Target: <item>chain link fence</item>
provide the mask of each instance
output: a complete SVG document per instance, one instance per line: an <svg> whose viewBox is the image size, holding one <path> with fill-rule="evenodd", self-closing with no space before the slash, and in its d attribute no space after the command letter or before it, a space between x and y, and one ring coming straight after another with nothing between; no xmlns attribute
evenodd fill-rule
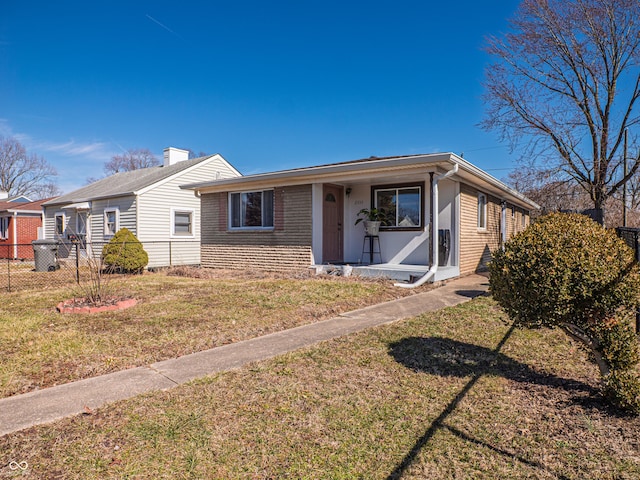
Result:
<svg viewBox="0 0 640 480"><path fill-rule="evenodd" d="M106 242L85 242L81 240L70 242L58 242L51 240L38 240L30 244L0 244L0 292L9 292L26 289L44 289L83 284L90 281L92 269L100 268L101 251ZM183 265L200 265L200 241L155 241L153 242L141 242L149 257L148 270Z"/></svg>

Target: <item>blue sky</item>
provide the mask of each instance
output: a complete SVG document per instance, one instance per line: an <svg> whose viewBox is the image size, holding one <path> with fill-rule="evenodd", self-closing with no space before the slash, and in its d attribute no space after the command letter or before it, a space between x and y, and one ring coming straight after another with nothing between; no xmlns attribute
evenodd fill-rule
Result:
<svg viewBox="0 0 640 480"><path fill-rule="evenodd" d="M88 177L101 177L103 164L115 154L131 148L148 148L161 159L163 148L173 146L208 153L219 153L245 174L380 156L453 151L500 179L516 166L516 155L493 134L482 131L477 125L484 115L481 84L488 57L481 51L486 35L503 33L519 2L515 0L437 2L421 1L216 1L44 1L0 0L0 135L17 137L30 151L42 156L57 168L59 186L65 193L83 185Z"/></svg>

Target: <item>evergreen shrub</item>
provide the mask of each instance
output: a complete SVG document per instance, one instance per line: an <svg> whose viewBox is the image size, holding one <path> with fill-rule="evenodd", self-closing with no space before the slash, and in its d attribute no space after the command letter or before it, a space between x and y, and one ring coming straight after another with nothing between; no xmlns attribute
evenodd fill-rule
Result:
<svg viewBox="0 0 640 480"><path fill-rule="evenodd" d="M640 298L640 274L631 249L615 234L583 215L555 213L543 217L507 242L504 249L496 252L489 266L491 293L517 326L529 328L558 327L589 349L603 376L603 385L606 396L619 406L640 413L640 400L634 402L629 399L640 390L638 340L630 325Z"/></svg>
<svg viewBox="0 0 640 480"><path fill-rule="evenodd" d="M103 264L107 270L120 273L141 273L148 262L148 255L141 243L133 233L126 228L122 228L116 233L104 247L102 253L102 258Z"/></svg>

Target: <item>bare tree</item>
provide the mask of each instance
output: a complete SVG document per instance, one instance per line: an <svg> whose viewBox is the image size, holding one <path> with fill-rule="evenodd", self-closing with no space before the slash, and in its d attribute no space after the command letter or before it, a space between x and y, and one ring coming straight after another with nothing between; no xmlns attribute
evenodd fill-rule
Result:
<svg viewBox="0 0 640 480"><path fill-rule="evenodd" d="M106 162L104 166L104 171L106 175L111 175L116 173L129 171L156 166L160 164L159 160L154 156L150 150L146 149L129 149L128 151L122 154L113 156L110 161Z"/></svg>
<svg viewBox="0 0 640 480"><path fill-rule="evenodd" d="M57 195L61 192L53 180L57 174L56 170L45 159L34 154L28 154L24 146L16 138L0 136L0 190L8 192L10 196L15 197L23 195L35 200Z"/></svg>
<svg viewBox="0 0 640 480"><path fill-rule="evenodd" d="M197 153L191 149L188 149L189 154L188 157L189 159L193 159L203 157L208 155L206 152L200 151Z"/></svg>
<svg viewBox="0 0 640 480"><path fill-rule="evenodd" d="M575 212L582 213L594 207L588 192L575 182L559 176L557 171L553 170L537 168L529 166L520 168L511 172L504 182L521 192L540 206L540 210L532 212L533 219L545 214L558 211ZM636 174L628 183L627 206L627 225L633 227L640 227L640 175ZM604 210L606 226L619 226L623 224L623 206L622 192L619 191L607 199Z"/></svg>
<svg viewBox="0 0 640 480"><path fill-rule="evenodd" d="M105 162L103 169L105 176L109 176L118 173L156 166L160 164L160 162L149 149L130 149L122 154L113 156L109 161ZM86 179L86 183L89 184L97 181L105 177L90 177Z"/></svg>
<svg viewBox="0 0 640 480"><path fill-rule="evenodd" d="M533 217L556 211L568 211L581 212L591 207L588 194L578 185L559 176L557 171L550 169L542 169L529 166L517 169L511 172L505 182L509 184L535 202L541 207L539 211L531 212Z"/></svg>
<svg viewBox="0 0 640 480"><path fill-rule="evenodd" d="M33 200L50 198L58 196L63 193L56 183L48 182L49 183L44 183L39 187L38 192L31 197Z"/></svg>
<svg viewBox="0 0 640 480"><path fill-rule="evenodd" d="M625 177L622 172L624 130L628 129L631 137L635 138L640 120L636 105L640 91L640 2L636 0L524 0L512 20L510 32L500 37L493 37L488 40L487 51L495 61L486 70L485 94L488 110L483 128L497 130L516 147L522 145L520 141L526 139L524 154L549 165L556 165L560 173L582 187L588 194L594 207L600 209L640 168L640 156L637 151L629 163L630 169Z"/></svg>

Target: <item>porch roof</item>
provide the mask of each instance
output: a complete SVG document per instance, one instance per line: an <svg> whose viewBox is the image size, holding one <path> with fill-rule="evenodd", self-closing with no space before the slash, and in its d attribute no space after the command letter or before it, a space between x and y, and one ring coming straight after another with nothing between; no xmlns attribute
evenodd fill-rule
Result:
<svg viewBox="0 0 640 480"><path fill-rule="evenodd" d="M436 153L415 155L379 158L375 157L346 162L279 171L263 173L220 180L188 184L180 187L202 193L212 193L251 189L257 189L313 183L333 183L347 185L370 182L380 178L387 182L399 181L404 177L413 177L430 172L444 172L450 170L455 163L459 165L457 177L487 192L527 209L538 209L538 205L520 193L453 153Z"/></svg>

